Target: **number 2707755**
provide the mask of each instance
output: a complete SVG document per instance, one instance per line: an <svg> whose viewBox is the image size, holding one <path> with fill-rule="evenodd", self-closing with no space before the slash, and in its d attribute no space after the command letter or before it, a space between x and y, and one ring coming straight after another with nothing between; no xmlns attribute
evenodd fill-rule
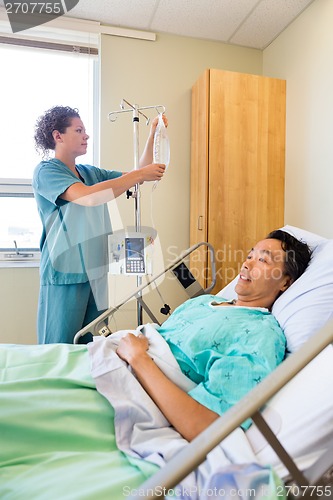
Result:
<svg viewBox="0 0 333 500"><path fill-rule="evenodd" d="M7 13L8 14L63 14L63 8L61 2L54 2L56 3L48 2L5 2L5 5Z"/></svg>
<svg viewBox="0 0 333 500"><path fill-rule="evenodd" d="M292 485L290 486L279 486L277 489L277 497L291 494L297 498L301 498L302 496L313 497L315 498L320 497L325 497L332 498L332 493L333 493L331 485L321 486L320 485L312 486L311 485L303 486Z"/></svg>

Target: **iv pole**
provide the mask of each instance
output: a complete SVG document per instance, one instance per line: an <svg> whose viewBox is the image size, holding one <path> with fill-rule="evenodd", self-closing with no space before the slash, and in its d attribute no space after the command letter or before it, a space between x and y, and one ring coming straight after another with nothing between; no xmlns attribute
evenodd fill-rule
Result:
<svg viewBox="0 0 333 500"><path fill-rule="evenodd" d="M108 113L108 117L111 122L115 122L118 114L123 113L132 112L134 149L134 168L135 170L139 169L139 115L142 115L146 120L146 125L149 125L150 119L141 111L145 110L154 109L159 113L164 113L166 108L162 105L146 106L140 107L136 104L133 105L124 99L121 100L120 107L122 109ZM127 191L127 198L133 197L135 201L135 229L138 233L141 229L141 200L140 185L136 184L133 191ZM138 326L142 324L142 306L139 299L137 301L137 318ZM142 283L142 277L137 274L137 287L139 288ZM129 107L125 109L125 103Z"/></svg>

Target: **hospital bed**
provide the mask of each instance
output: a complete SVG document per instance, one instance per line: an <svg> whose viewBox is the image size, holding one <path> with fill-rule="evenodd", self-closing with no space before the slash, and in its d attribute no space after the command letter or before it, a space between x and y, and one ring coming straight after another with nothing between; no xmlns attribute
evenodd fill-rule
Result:
<svg viewBox="0 0 333 500"><path fill-rule="evenodd" d="M149 462L124 455L116 447L113 420L113 409L98 391L91 375L87 348L83 345L56 345L33 346L2 345L0 349L1 384L0 399L0 498L9 500L25 498L44 499L92 499L121 498L136 490L140 499L144 490L147 497L154 498L157 486L173 487L204 460L208 452L252 414L255 424L246 431L245 435L259 463L272 465L280 477L287 480L292 475L297 484L314 486L324 472L332 466L333 430L333 347L333 327L330 321L333 317L333 241L290 226L286 229L308 242L314 250L310 266L301 278L279 298L274 307L273 312L284 329L287 337L288 358L248 395L187 446L162 469ZM301 490L301 498L331 497L333 485L329 489ZM272 437L262 420L261 415L266 420L285 451L277 448L277 453L266 440ZM219 293L228 299L234 297L234 282ZM258 427L264 432L264 439ZM291 457L297 469L290 462Z"/></svg>

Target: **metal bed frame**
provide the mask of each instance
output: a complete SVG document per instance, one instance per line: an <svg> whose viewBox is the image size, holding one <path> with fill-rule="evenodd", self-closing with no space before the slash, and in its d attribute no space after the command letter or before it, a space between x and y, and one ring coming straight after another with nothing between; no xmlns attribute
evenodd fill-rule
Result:
<svg viewBox="0 0 333 500"><path fill-rule="evenodd" d="M190 256L193 252L202 247L206 249L210 262L211 281L208 287L202 288L196 280L195 283L196 285L194 293L190 293L188 297L194 297L198 295L209 293L214 287L216 283L216 270L215 253L212 245L206 242L201 242L192 246L186 250L175 260L161 272L148 279L144 285L137 287L133 293L122 301L117 305L108 309L99 316L93 321L76 333L73 342L75 344L79 343L80 337L88 333L95 335L109 336L112 332L107 324L114 314L124 305L132 299L136 299L138 303L154 323L160 324L156 317L148 305L143 299L143 292L161 277L169 271L175 270L180 264L184 264L186 266L186 270L190 272L185 263L184 262L186 258ZM177 280L175 273L172 277ZM187 291L191 289L190 286Z"/></svg>

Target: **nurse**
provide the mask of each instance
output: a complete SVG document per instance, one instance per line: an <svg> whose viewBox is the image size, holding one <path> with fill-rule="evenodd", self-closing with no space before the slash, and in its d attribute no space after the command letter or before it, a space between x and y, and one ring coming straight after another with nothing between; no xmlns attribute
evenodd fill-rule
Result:
<svg viewBox="0 0 333 500"><path fill-rule="evenodd" d="M102 169L94 166L76 163L76 158L86 153L89 137L77 109L65 106L55 106L44 113L36 122L34 139L36 148L42 152L43 158L34 171L32 184L39 214L42 222L40 277L40 288L37 326L39 343L72 343L75 333L99 316L108 307L107 276L108 267L107 250L108 234L113 232L106 204L137 184L145 182L161 180L165 170L165 165L152 163L154 134L158 119L154 119L147 142L139 163L140 168L126 173L119 171ZM51 158L50 151L55 151ZM163 118L167 126L167 118Z"/></svg>

